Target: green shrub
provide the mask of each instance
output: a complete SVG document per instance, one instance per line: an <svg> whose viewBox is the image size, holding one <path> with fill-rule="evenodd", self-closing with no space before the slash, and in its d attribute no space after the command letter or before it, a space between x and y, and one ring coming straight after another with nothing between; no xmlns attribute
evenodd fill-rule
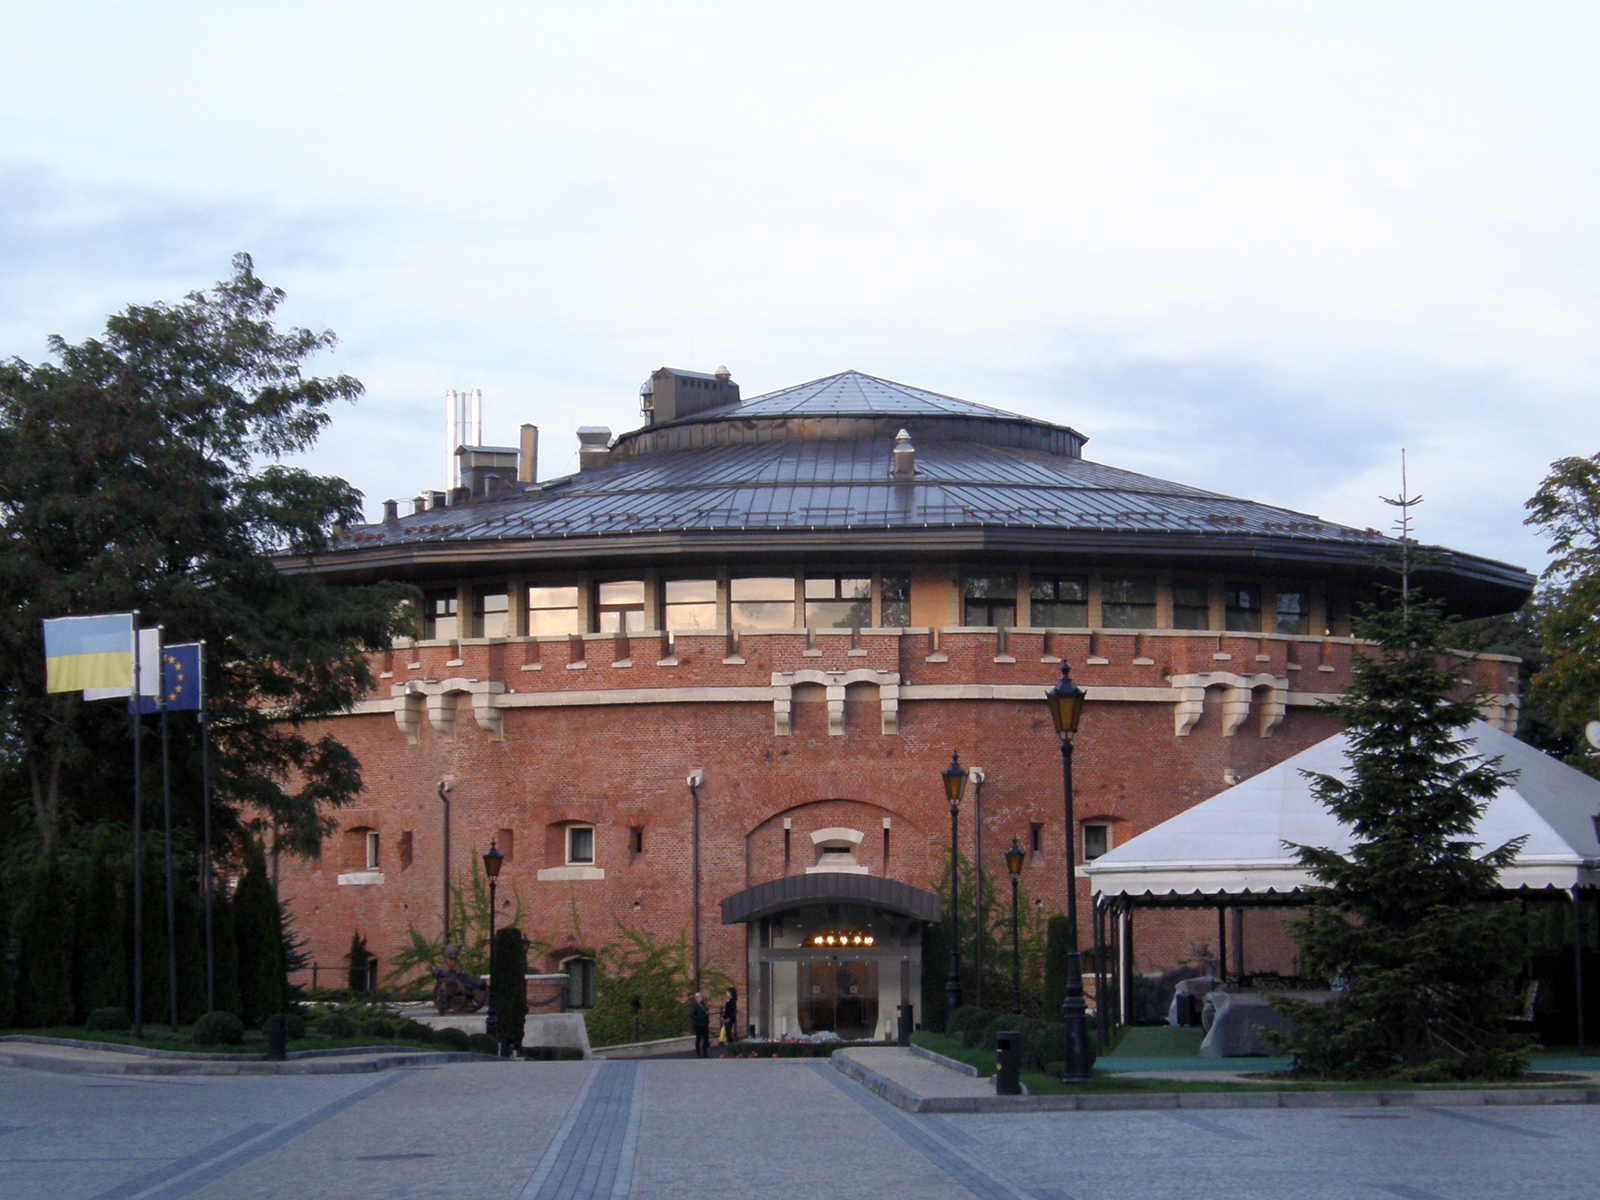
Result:
<svg viewBox="0 0 1600 1200"><path fill-rule="evenodd" d="M400 1023L395 1036L402 1039L423 1042L433 1041L434 1031L428 1026L411 1018L403 1018Z"/></svg>
<svg viewBox="0 0 1600 1200"><path fill-rule="evenodd" d="M467 1049L475 1052L492 1055L497 1055L499 1049L497 1040L486 1033L474 1033L467 1036Z"/></svg>
<svg viewBox="0 0 1600 1200"><path fill-rule="evenodd" d="M320 1036L332 1039L346 1039L355 1037L357 1032L355 1024L346 1013L336 1011L327 1014L319 1019L316 1024L316 1032Z"/></svg>
<svg viewBox="0 0 1600 1200"><path fill-rule="evenodd" d="M458 1028L451 1027L432 1030L432 1041L452 1051L467 1051L473 1048L470 1037L465 1031ZM486 1035L475 1035L481 1037Z"/></svg>
<svg viewBox="0 0 1600 1200"><path fill-rule="evenodd" d="M87 1030L102 1032L122 1032L131 1029L131 1019L126 1009L118 1007L103 1007L95 1009L88 1014L86 1024Z"/></svg>
<svg viewBox="0 0 1600 1200"><path fill-rule="evenodd" d="M73 933L66 877L54 851L38 861L32 872L28 894L20 923L16 1019L18 1026L43 1028L70 1024L74 1014L72 978Z"/></svg>
<svg viewBox="0 0 1600 1200"><path fill-rule="evenodd" d="M358 1018L354 1022L357 1031L361 1036L393 1038L399 1030L399 1019L394 1015L378 1010L374 1010Z"/></svg>
<svg viewBox="0 0 1600 1200"><path fill-rule="evenodd" d="M239 1017L230 1012L207 1012L196 1021L193 1031L193 1039L196 1043L204 1045L239 1045L243 1042L244 1028L243 1023Z"/></svg>
<svg viewBox="0 0 1600 1200"><path fill-rule="evenodd" d="M970 1045L976 1045L978 1037L993 1015L990 1011L965 1004L949 1015L945 1030L949 1035L962 1037Z"/></svg>
<svg viewBox="0 0 1600 1200"><path fill-rule="evenodd" d="M527 973L527 945L521 930L513 926L498 931L493 941L491 963L491 986L494 997L500 1039L519 1046L524 1035L527 1008L525 977Z"/></svg>
<svg viewBox="0 0 1600 1200"><path fill-rule="evenodd" d="M298 1013L290 1013L285 1015L286 1031L287 1037L292 1040L304 1039L307 1035L307 1022L305 1017Z"/></svg>

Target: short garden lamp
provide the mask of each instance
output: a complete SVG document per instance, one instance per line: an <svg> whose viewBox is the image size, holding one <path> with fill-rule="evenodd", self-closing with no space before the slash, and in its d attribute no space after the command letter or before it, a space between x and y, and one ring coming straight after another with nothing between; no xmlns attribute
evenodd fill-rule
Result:
<svg viewBox="0 0 1600 1200"><path fill-rule="evenodd" d="M496 913L496 884L505 856L498 850L495 840L491 838L491 846L482 858L489 884L490 898L489 925L490 987L485 1025L485 1031L489 1037L496 1039L498 1048L498 1022L495 1003L494 956L494 924Z"/></svg>
<svg viewBox="0 0 1600 1200"><path fill-rule="evenodd" d="M953 753L950 766L940 774L950 809L951 820L950 917L951 945L951 965L946 987L946 1017L961 1007L962 989L960 974L959 902L957 859L958 843L958 811L969 772L959 764L959 753Z"/></svg>
<svg viewBox="0 0 1600 1200"><path fill-rule="evenodd" d="M1019 931L1018 920L1018 888L1026 857L1025 853L1020 846L1018 839L1014 837L1011 846L1004 855L1011 883L1012 897L1013 988L1013 1015L1021 1016Z"/></svg>

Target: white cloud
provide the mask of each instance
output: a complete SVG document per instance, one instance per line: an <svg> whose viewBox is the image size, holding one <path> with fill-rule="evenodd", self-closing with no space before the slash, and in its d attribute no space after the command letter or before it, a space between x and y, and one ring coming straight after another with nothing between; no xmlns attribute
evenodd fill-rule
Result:
<svg viewBox="0 0 1600 1200"><path fill-rule="evenodd" d="M748 394L851 367L1074 424L1098 459L1359 524L1386 525L1401 446L1409 446L1424 537L1537 568L1542 557L1520 508L1554 456L1600 450L1594 395L1600 240L1589 214L1600 120L1587 53L1600 20L1590 7L1454 4L807 5L279 5L236 12L213 5L61 5L0 13L0 40L18 48L0 85L0 352L40 357L45 332L84 337L111 307L180 293L223 274L232 249L252 250L265 278L290 290L289 319L337 328L344 345L329 366L364 378L369 398L339 415L314 464L352 479L375 502L440 484L442 393L448 386L484 388L489 436L508 442L523 419L542 425L545 474L574 467L576 424L633 425L638 382L657 365L730 366Z"/></svg>

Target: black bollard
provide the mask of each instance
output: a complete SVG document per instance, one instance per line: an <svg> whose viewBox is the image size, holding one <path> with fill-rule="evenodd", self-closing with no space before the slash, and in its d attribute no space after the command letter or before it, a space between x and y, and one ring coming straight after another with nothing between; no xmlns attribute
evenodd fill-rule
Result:
<svg viewBox="0 0 1600 1200"><path fill-rule="evenodd" d="M997 1037L997 1071L995 1077L996 1095L1021 1095L1020 1072L1020 1035L1015 1032L998 1032Z"/></svg>
<svg viewBox="0 0 1600 1200"><path fill-rule="evenodd" d="M911 1035L913 1028L913 1006L908 1003L904 1003L899 1006L899 1012L897 1044L901 1047L909 1047L911 1043Z"/></svg>
<svg viewBox="0 0 1600 1200"><path fill-rule="evenodd" d="M285 1061L287 1052L287 1026L285 1014L277 1014L269 1017L266 1024L266 1030L268 1047L266 1057L267 1061Z"/></svg>

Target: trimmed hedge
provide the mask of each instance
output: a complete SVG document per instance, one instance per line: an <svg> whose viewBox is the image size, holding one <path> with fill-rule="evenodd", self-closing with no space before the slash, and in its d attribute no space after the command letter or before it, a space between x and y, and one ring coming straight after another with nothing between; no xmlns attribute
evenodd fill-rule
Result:
<svg viewBox="0 0 1600 1200"><path fill-rule="evenodd" d="M193 1041L202 1045L240 1045L244 1040L244 1025L240 1018L232 1013L213 1011L203 1015L196 1022L193 1029Z"/></svg>
<svg viewBox="0 0 1600 1200"><path fill-rule="evenodd" d="M102 1007L95 1009L88 1014L86 1021L86 1028L91 1031L104 1032L124 1032L131 1029L131 1019L126 1009L119 1007Z"/></svg>

